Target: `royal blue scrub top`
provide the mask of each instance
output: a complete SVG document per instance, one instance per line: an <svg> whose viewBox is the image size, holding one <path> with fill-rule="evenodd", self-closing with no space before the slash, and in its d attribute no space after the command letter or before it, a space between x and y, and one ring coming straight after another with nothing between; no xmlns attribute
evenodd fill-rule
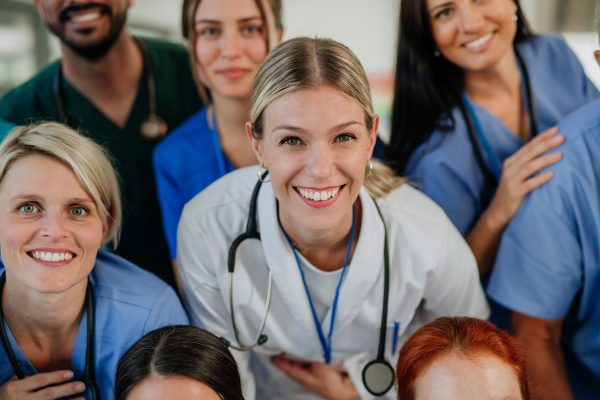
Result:
<svg viewBox="0 0 600 400"><path fill-rule="evenodd" d="M189 324L188 318L174 290L164 282L150 272L145 271L120 257L103 251L99 251L92 271L89 275L93 290L95 310L94 359L96 381L101 393L102 399L112 399L113 395L116 366L122 354L142 336L151 331L167 325ZM74 373L74 381L82 378L84 369L87 334L87 309L81 321L74 345L71 368ZM20 366L25 376L31 376L38 373L22 352L15 340L7 324L5 323L8 338ZM0 384L3 384L15 374L4 348L0 345ZM90 390L86 389L83 395L88 400L92 399ZM4 265L0 263L0 275L4 270Z"/></svg>
<svg viewBox="0 0 600 400"><path fill-rule="evenodd" d="M452 110L455 128L445 132L435 130L430 138L415 151L408 164L406 174L421 190L440 205L460 232L465 235L484 211L488 200L481 198L483 189L487 183L477 161L469 136L466 123L459 108ZM537 128L540 133L554 126L570 113L600 96L599 92L585 74L579 61L562 37L551 35L544 35L516 45L527 67L537 113ZM489 155L479 139L479 146L489 170L494 171L493 163L501 167L505 159L515 153L525 142L513 134L502 121L486 109L469 100L491 151ZM490 301L492 312L489 320L505 330L510 328L509 313ZM522 78L523 103L527 106L525 84ZM499 170L496 175L499 180Z"/></svg>
<svg viewBox="0 0 600 400"><path fill-rule="evenodd" d="M576 400L597 400L600 393L600 100L596 100L570 116L560 123L559 127L566 140L559 148L564 158L558 163L547 168L554 173L553 179L529 194L504 234L488 288L488 295L499 303L517 312L537 318L551 320L564 318L561 341L565 361Z"/></svg>
<svg viewBox="0 0 600 400"><path fill-rule="evenodd" d="M204 107L166 137L154 150L153 161L159 202L161 207L163 226L172 260L176 258L177 238L177 227L184 207L186 203L216 180L235 169L233 165L222 150L217 130L209 127L206 114L208 108ZM378 137L373 154L374 158L383 159L383 144Z"/></svg>

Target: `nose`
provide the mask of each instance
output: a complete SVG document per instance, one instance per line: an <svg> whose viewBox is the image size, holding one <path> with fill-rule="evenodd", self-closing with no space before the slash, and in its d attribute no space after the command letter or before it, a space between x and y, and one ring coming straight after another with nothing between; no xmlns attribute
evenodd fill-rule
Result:
<svg viewBox="0 0 600 400"><path fill-rule="evenodd" d="M242 45L241 43L242 39L237 31L229 32L222 36L221 51L222 56L226 58L234 58L240 56L242 49Z"/></svg>
<svg viewBox="0 0 600 400"><path fill-rule="evenodd" d="M461 19L463 31L470 34L474 33L478 33L481 29L483 25L484 19L483 14L475 7L470 3L463 7L461 11Z"/></svg>
<svg viewBox="0 0 600 400"><path fill-rule="evenodd" d="M325 144L317 146L310 149L310 154L307 154L307 164L305 169L306 173L316 181L324 181L331 176L335 169L335 156L333 151Z"/></svg>
<svg viewBox="0 0 600 400"><path fill-rule="evenodd" d="M49 213L42 219L42 228L40 232L44 237L54 242L59 241L67 236L66 222L64 217L59 213Z"/></svg>

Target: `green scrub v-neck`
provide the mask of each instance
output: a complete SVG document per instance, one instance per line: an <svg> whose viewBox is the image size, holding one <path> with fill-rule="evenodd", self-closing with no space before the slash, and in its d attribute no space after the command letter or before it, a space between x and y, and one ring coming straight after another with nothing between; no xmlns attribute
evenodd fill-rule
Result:
<svg viewBox="0 0 600 400"><path fill-rule="evenodd" d="M119 175L124 218L121 239L116 253L137 265L154 273L173 286L174 277L163 231L152 166L152 151L157 142L149 142L140 135L140 125L149 115L149 94L146 73L139 80L138 92L124 128L120 128L64 79L62 81L62 91L69 125L80 130L108 149ZM157 115L164 119L170 132L202 107L190 69L188 53L183 46L152 39L142 39L146 44L156 88ZM0 117L20 125L43 120L60 120L53 87L58 62L54 62L28 82L8 93L0 102Z"/></svg>

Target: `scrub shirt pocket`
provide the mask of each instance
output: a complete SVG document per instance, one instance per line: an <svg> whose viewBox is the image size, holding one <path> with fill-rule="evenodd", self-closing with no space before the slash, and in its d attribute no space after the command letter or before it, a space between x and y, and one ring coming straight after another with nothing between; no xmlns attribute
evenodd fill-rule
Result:
<svg viewBox="0 0 600 400"><path fill-rule="evenodd" d="M385 356L386 359L391 362L395 361L402 345L401 336L405 329L402 321L396 321L394 322L388 322L386 325ZM376 353L379 343L381 324L373 328L372 347Z"/></svg>

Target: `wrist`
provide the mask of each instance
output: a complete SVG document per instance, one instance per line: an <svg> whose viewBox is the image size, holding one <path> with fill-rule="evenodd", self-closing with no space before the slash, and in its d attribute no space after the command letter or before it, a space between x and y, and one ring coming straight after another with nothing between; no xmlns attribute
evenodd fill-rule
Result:
<svg viewBox="0 0 600 400"><path fill-rule="evenodd" d="M481 216L485 225L490 231L495 232L502 232L506 227L510 221L510 218L507 218L503 212L494 205L493 201L484 212Z"/></svg>

